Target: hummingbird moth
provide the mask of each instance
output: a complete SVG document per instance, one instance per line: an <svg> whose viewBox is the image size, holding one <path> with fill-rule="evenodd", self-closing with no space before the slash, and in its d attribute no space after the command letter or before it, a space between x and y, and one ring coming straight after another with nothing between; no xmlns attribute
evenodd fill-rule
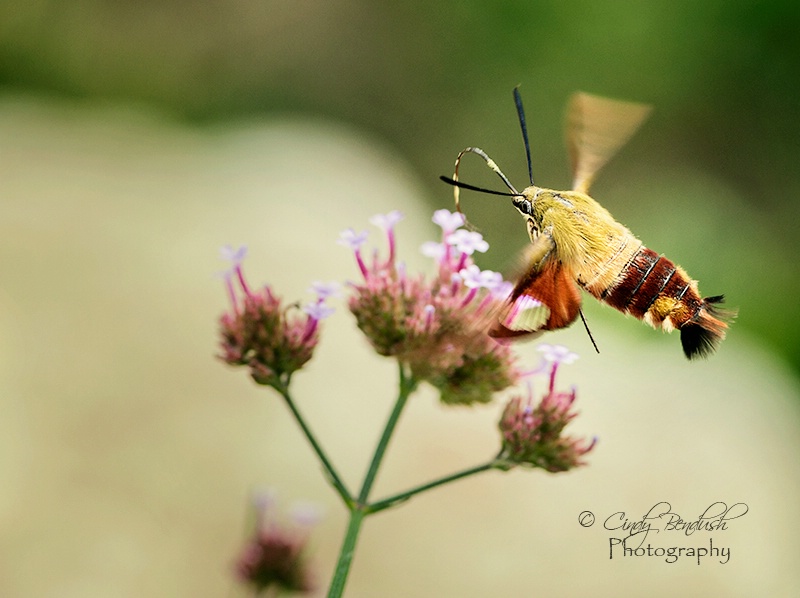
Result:
<svg viewBox="0 0 800 598"><path fill-rule="evenodd" d="M572 190L560 191L539 187L533 183L529 143L520 93L515 87L514 94L527 157L530 185L518 192L491 158L481 148L469 147L458 153L453 178L440 177L454 187L456 207L460 212L459 189L463 188L512 197L512 203L525 220L531 243L523 254L523 268L504 309L489 334L498 338L511 338L567 327L581 315L581 289L614 308L665 331L679 330L684 354L690 359L711 355L725 336L728 321L734 314L721 309L722 295L702 298L696 282L679 266L648 248L588 194L591 183L598 172L629 139L649 114L650 106L614 100L579 92L572 96L567 110L567 141L574 177ZM461 160L467 153L478 154L503 181L510 193L484 189L459 182L458 172Z"/></svg>

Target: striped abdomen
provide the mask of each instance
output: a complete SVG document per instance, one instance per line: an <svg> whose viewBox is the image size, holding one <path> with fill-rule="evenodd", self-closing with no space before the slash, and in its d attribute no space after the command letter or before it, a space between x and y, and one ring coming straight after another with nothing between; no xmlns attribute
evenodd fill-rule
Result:
<svg viewBox="0 0 800 598"><path fill-rule="evenodd" d="M622 312L630 314L654 327L669 331L679 328L684 352L688 358L706 355L714 350L719 342L724 338L727 325L721 318L725 316L715 305L722 302L723 296L701 298L695 281L691 280L685 271L670 260L641 245L607 289L587 288L595 297Z"/></svg>

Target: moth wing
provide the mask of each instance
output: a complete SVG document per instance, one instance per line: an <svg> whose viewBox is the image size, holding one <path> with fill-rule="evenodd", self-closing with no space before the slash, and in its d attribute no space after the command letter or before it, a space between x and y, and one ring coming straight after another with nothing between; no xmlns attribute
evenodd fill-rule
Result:
<svg viewBox="0 0 800 598"><path fill-rule="evenodd" d="M581 301L580 291L572 276L557 258L552 250L554 246L551 238L546 235L540 235L536 242L532 243L522 254L523 272L509 296L508 301L499 316L498 321L490 331L490 335L496 338L514 338L566 327L576 319L580 311Z"/></svg>
<svg viewBox="0 0 800 598"><path fill-rule="evenodd" d="M597 173L631 137L651 112L651 105L615 100L580 92L572 96L568 107L566 125L566 138L573 171L573 189L586 194Z"/></svg>

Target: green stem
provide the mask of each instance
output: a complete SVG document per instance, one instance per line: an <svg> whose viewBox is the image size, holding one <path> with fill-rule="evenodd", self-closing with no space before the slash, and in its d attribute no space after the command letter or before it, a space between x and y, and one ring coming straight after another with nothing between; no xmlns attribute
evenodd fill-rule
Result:
<svg viewBox="0 0 800 598"><path fill-rule="evenodd" d="M363 508L355 507L350 512L350 517L347 530L342 545L336 567L335 573L328 591L327 598L338 598L342 596L349 571L354 554L355 546L363 519L367 514Z"/></svg>
<svg viewBox="0 0 800 598"><path fill-rule="evenodd" d="M328 598L340 598L343 592L354 554L356 542L359 534L363 518L370 513L367 503L369 494L376 477L390 440L405 405L410 395L416 387L416 382L412 376L407 374L402 364L399 364L399 390L397 400L384 428L383 432L374 453L356 502L349 504L350 516L348 527L340 552L335 571L328 593Z"/></svg>
<svg viewBox="0 0 800 598"><path fill-rule="evenodd" d="M334 467L297 408L292 399L287 386L277 387L273 387L281 394L309 442L312 446L324 468L328 478L348 508L352 508L354 501L352 496Z"/></svg>
<svg viewBox="0 0 800 598"><path fill-rule="evenodd" d="M366 505L368 497L389 442L400 416L409 396L416 386L416 382L413 377L406 374L402 364L399 365L399 392L397 400L386 424L382 435L377 446L368 470L363 482L358 498L359 505Z"/></svg>
<svg viewBox="0 0 800 598"><path fill-rule="evenodd" d="M463 470L402 492L368 505L366 509L368 514L376 513L383 510L394 506L409 499L415 495L434 488L475 474L495 468L498 463L498 459L493 459L486 463Z"/></svg>

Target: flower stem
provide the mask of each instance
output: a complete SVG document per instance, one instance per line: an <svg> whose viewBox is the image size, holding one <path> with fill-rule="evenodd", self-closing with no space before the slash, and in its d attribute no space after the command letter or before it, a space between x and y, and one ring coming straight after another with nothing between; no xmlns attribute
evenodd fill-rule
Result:
<svg viewBox="0 0 800 598"><path fill-rule="evenodd" d="M350 515L347 531L340 552L333 578L327 594L328 598L339 598L342 594L348 576L363 518L372 512L367 503L368 497L389 443L391 437L408 398L416 386L416 380L406 372L402 363L399 368L399 389L398 396L393 409L385 426L364 479L357 501L349 503Z"/></svg>
<svg viewBox="0 0 800 598"><path fill-rule="evenodd" d="M432 489L481 472L496 468L499 462L497 457L486 463L465 469L429 482L416 487L372 503L367 508L367 512L371 514L387 509L407 500L413 496Z"/></svg>
<svg viewBox="0 0 800 598"><path fill-rule="evenodd" d="M329 588L327 598L338 598L342 596L349 571L355 550L355 546L363 519L367 514L363 508L356 507L351 509L348 527L342 544L334 575Z"/></svg>
<svg viewBox="0 0 800 598"><path fill-rule="evenodd" d="M331 483L346 505L351 508L354 502L354 499L319 443L318 442L294 403L288 389L288 385L274 387L282 396L318 457Z"/></svg>
<svg viewBox="0 0 800 598"><path fill-rule="evenodd" d="M366 505L370 492L390 439L408 398L416 386L416 382L411 375L407 375L402 364L399 365L399 391L397 400L386 424L382 435L377 446L368 470L363 482L360 492L358 496L358 501L360 505Z"/></svg>

